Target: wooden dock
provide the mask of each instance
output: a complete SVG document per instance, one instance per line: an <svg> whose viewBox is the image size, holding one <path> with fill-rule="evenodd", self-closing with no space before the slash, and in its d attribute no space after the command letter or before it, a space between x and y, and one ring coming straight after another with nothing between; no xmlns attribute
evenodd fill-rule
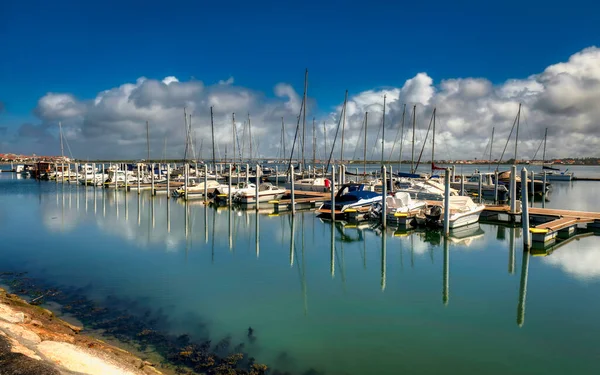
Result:
<svg viewBox="0 0 600 375"><path fill-rule="evenodd" d="M578 234L578 230L583 229L587 231L591 230L595 231L600 229L600 213L594 212L531 207L529 209L530 229L533 245L543 247L552 246L557 239L567 239ZM521 223L521 211L510 212L510 207L506 205L492 206L487 206L481 216L482 221L502 222L514 224Z"/></svg>

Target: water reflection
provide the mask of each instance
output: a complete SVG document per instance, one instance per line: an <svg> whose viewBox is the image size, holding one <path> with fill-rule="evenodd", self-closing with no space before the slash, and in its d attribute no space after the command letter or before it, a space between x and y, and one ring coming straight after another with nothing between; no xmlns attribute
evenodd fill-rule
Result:
<svg viewBox="0 0 600 375"><path fill-rule="evenodd" d="M525 309L527 290L527 286L529 270L529 263L530 255L529 251L525 250L523 252L521 274L520 281L518 306L517 311L517 325L521 328L523 326L525 318Z"/></svg>
<svg viewBox="0 0 600 375"><path fill-rule="evenodd" d="M534 284L572 276L588 281L600 277L600 262L593 251L597 238L586 238L556 250L546 257L532 259L525 252L519 268L517 250L522 229L483 224L464 228L445 239L437 232L415 231L382 231L367 225L352 227L317 219L312 212L296 215L266 216L256 212L171 201L118 191L99 189L93 193L66 185L48 195L41 194L42 223L48 232L71 231L70 235L77 235L76 227L85 223L96 240L86 248L86 258L72 257L68 247L52 247L52 237L45 244L52 256L27 247L15 259L39 257L48 278L65 273L64 284L88 285L98 293L128 295L168 314L172 322L184 322L189 311L202 312L218 334L238 336L250 325L255 328L260 344L246 349L266 362L277 362L282 350L292 360L284 365L293 373L305 373L304 363L330 374L369 374L368 363L377 363L381 374L398 373L398 362L392 347L404 353L403 362L423 366L426 349L441 351L451 346L456 361L475 356L493 364L505 356L507 346L530 345L541 332L561 333L542 322L525 325L525 306L528 280L536 296L542 288L534 288ZM540 295L530 300L529 312L551 308L565 295L552 301ZM587 297L599 287L571 282L568 293ZM77 202L68 203L79 198L86 207L102 203L103 211L77 209ZM514 310L518 288L517 325L524 327L516 335ZM109 245L123 239L118 253L112 253ZM438 373L441 369L433 364L422 373ZM440 276L442 285L442 301L446 308L439 304ZM324 346L332 349L325 358L320 349ZM94 268L85 264L87 256L93 258ZM137 210L137 219L129 217L129 209ZM189 296L189 285L198 285L193 295ZM439 333L426 329L433 321ZM526 365L528 359L517 357L516 362ZM594 301L588 309L600 312ZM470 362L478 371L487 369ZM449 305L451 281L453 302ZM452 281L450 277L450 255L452 259ZM577 264L578 256L587 264ZM582 332L570 326L580 337Z"/></svg>

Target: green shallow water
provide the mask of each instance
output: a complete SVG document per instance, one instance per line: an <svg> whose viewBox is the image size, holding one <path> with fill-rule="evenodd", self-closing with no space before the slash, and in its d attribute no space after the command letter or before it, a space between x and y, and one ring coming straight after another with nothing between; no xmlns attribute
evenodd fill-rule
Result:
<svg viewBox="0 0 600 375"><path fill-rule="evenodd" d="M445 240L435 233L382 233L367 226L347 228L318 219L314 212L277 216L183 204L166 198L109 191L43 182L11 179L8 174L0 178L1 271L20 270L58 285L79 287L89 298L100 301L111 295L165 315L169 332L199 335L206 331L216 340L227 335L247 344L245 349L259 361L295 373L303 373L311 368L326 374L396 374L401 372L425 374L453 373L524 374L596 373L599 368L600 302L600 238L592 236L570 242L546 257L534 257L522 251L521 230L483 223ZM594 186L588 182L556 185L547 206L593 209ZM252 326L257 340L247 341L247 327Z"/></svg>

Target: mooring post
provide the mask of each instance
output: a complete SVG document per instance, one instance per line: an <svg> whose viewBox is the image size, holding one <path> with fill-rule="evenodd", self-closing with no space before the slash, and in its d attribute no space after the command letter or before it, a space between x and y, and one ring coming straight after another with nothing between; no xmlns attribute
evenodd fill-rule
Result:
<svg viewBox="0 0 600 375"><path fill-rule="evenodd" d="M465 175L463 174L461 175L460 188L460 195L463 196L465 195Z"/></svg>
<svg viewBox="0 0 600 375"><path fill-rule="evenodd" d="M141 172L141 168L139 163L137 163L137 191L138 195L140 194L141 182L141 177L142 179Z"/></svg>
<svg viewBox="0 0 600 375"><path fill-rule="evenodd" d="M167 192L167 198L169 201L170 193L170 169L168 163L167 165L167 177L166 175L167 181L167 186L166 184Z"/></svg>
<svg viewBox="0 0 600 375"><path fill-rule="evenodd" d="M386 212L386 208L387 186L387 174L386 167L382 165L382 205L381 220L382 226L385 230L386 226L386 221L387 217ZM383 232L381 236L385 236L385 232Z"/></svg>
<svg viewBox="0 0 600 375"><path fill-rule="evenodd" d="M389 191L392 195L394 192L393 175L392 166L391 164L389 167Z"/></svg>
<svg viewBox="0 0 600 375"><path fill-rule="evenodd" d="M531 207L535 206L534 205L535 197L535 193L534 176L534 171L531 171L530 176L531 174L531 193L532 197L531 202Z"/></svg>
<svg viewBox="0 0 600 375"><path fill-rule="evenodd" d="M450 202L450 169L446 168L444 179L445 184L444 197L444 224L443 222L444 230L444 234L447 238L449 236L450 222L450 208L449 210Z"/></svg>
<svg viewBox="0 0 600 375"><path fill-rule="evenodd" d="M208 198L207 196L208 192L208 186L207 188L208 182L208 167L205 163L204 168L204 193L203 191L204 202L207 202Z"/></svg>
<svg viewBox="0 0 600 375"><path fill-rule="evenodd" d="M291 184L291 209L292 215L295 215L296 210L295 209L295 181L296 180L292 179ZM293 176L294 169L294 166L290 166L290 171Z"/></svg>
<svg viewBox="0 0 600 375"><path fill-rule="evenodd" d="M498 171L495 171L494 176L494 203L497 204L498 202L498 184L499 186L498 177Z"/></svg>
<svg viewBox="0 0 600 375"><path fill-rule="evenodd" d="M228 188L228 205L231 206L232 202L232 166L230 162L228 169L229 168Z"/></svg>
<svg viewBox="0 0 600 375"><path fill-rule="evenodd" d="M338 180L341 186L344 182L343 181L343 174L342 176L343 170L343 166L341 163L339 166L338 175L339 173Z"/></svg>
<svg viewBox="0 0 600 375"><path fill-rule="evenodd" d="M79 163L77 163L75 164L76 168L76 177L75 181L76 185L76 190L80 189L79 188Z"/></svg>
<svg viewBox="0 0 600 375"><path fill-rule="evenodd" d="M188 197L189 177L189 171L190 167L189 163L186 162L185 164L184 173L185 173L184 180L184 197L187 203Z"/></svg>
<svg viewBox="0 0 600 375"><path fill-rule="evenodd" d="M542 204L542 208L545 208L546 195L547 189L546 191L547 176L547 172L545 171L543 171L543 185Z"/></svg>
<svg viewBox="0 0 600 375"><path fill-rule="evenodd" d="M531 246L531 235L529 231L529 208L528 201L527 182L526 184L528 172L526 168L523 168L521 174L521 180L522 218L523 239L525 247L528 248Z"/></svg>
<svg viewBox="0 0 600 375"><path fill-rule="evenodd" d="M256 176L255 193L256 211L260 210L259 209L259 196L260 176L260 167L257 163L256 168ZM258 214L257 216L257 221L258 219Z"/></svg>
<svg viewBox="0 0 600 375"><path fill-rule="evenodd" d="M276 187L279 187L278 183L279 177L278 170L278 166L275 166L275 179Z"/></svg>
<svg viewBox="0 0 600 375"><path fill-rule="evenodd" d="M510 210L511 214L516 212L517 204L516 199L517 201L517 188L516 179L517 169L516 165L512 165L511 167L510 186ZM521 188L523 191L523 185L526 185L526 179L521 181Z"/></svg>
<svg viewBox="0 0 600 375"><path fill-rule="evenodd" d="M331 191L331 218L333 222L335 219L335 167L336 166L332 165L332 172Z"/></svg>
<svg viewBox="0 0 600 375"><path fill-rule="evenodd" d="M249 164L246 164L245 173L246 183L246 187L248 187L249 183Z"/></svg>
<svg viewBox="0 0 600 375"><path fill-rule="evenodd" d="M482 182L483 177L482 173L479 173L478 190L479 203L482 203L483 201L483 180Z"/></svg>
<svg viewBox="0 0 600 375"><path fill-rule="evenodd" d="M154 169L155 165L153 162L151 165L151 188L152 192L151 195L155 195L155 185L154 180L155 178L154 173Z"/></svg>
<svg viewBox="0 0 600 375"><path fill-rule="evenodd" d="M128 168L126 163L124 164L125 180L125 194L127 194L128 186Z"/></svg>
<svg viewBox="0 0 600 375"><path fill-rule="evenodd" d="M456 166L454 165L452 165L452 182L455 182L456 172Z"/></svg>

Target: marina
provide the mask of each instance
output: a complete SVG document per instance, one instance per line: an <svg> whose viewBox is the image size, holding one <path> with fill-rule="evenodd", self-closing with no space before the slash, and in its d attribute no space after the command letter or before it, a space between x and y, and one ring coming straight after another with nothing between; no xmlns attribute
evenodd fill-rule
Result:
<svg viewBox="0 0 600 375"><path fill-rule="evenodd" d="M422 364L424 349L441 350L452 342L453 365L495 373L530 373L531 366L540 371L593 370L593 340L599 329L596 325L579 326L575 320L593 321L593 315L600 307L591 296L600 288L600 262L594 261L598 239L593 229L570 236L557 235L555 243L524 250L522 223L485 218L485 214L510 214L510 205L487 205L479 223L452 230L446 239L441 230L389 226L384 230L376 223L364 221L349 222L318 218L315 210L274 212L277 204L289 206L289 201L261 203L259 207L217 206L210 202L153 196L149 190L128 192L124 189L106 189L23 179L4 172L0 178L0 218L12 217L3 238L7 250L4 271L21 270L63 288L88 285L83 293L101 306L112 306L105 296L112 295L140 311L162 311L170 323L162 322L164 332L176 335L185 331L198 340L209 336L217 341L230 335L232 342L245 342L244 351L276 369L297 373L360 374L369 372L372 361L378 362L378 373L391 374L419 363L423 373L439 373L444 364ZM577 207L593 196L593 186L574 182L556 186L551 199L529 207L533 227L560 232L569 222L560 219L581 220L580 227L599 217ZM502 359L508 347L535 345L542 340L555 343L536 360L518 350L511 351L513 360L495 370L485 363ZM324 193L298 192L297 199L326 200ZM25 226L37 236L29 238L17 237L14 228ZM403 364L388 354L402 346ZM247 312L242 321L233 311L241 304ZM557 286L551 298L545 291L548 281ZM537 318L550 309L555 313L550 321ZM314 341L329 347L327 356L323 356ZM568 338L575 333L579 338L575 349ZM192 320L205 322L199 328L188 322ZM250 325L255 341L246 336ZM472 363L475 353L482 362ZM191 295L188 284L197 286ZM568 203L576 210L563 210Z"/></svg>

